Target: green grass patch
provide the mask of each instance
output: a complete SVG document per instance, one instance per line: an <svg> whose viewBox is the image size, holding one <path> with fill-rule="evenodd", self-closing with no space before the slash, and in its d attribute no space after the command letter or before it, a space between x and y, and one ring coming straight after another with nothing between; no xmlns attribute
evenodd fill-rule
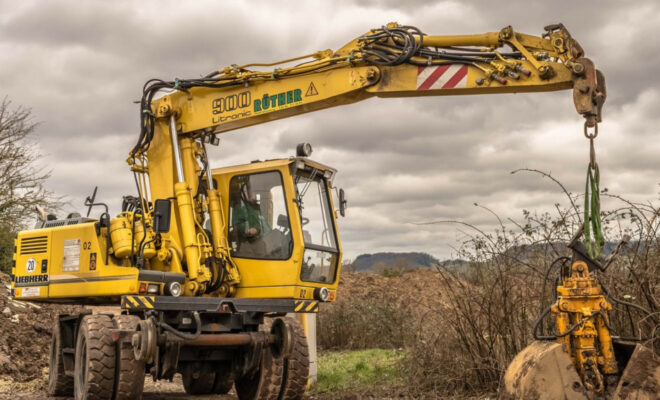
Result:
<svg viewBox="0 0 660 400"><path fill-rule="evenodd" d="M311 387L311 392L322 393L344 391L362 391L385 384L389 386L397 386L401 381L400 362L404 356L403 351L378 349L370 349L354 351L330 352L320 353L318 357L318 381Z"/></svg>

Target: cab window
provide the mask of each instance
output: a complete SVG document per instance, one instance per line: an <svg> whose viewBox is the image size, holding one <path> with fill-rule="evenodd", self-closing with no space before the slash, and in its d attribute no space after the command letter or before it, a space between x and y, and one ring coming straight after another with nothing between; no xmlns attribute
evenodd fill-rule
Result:
<svg viewBox="0 0 660 400"><path fill-rule="evenodd" d="M234 176L230 181L229 202L229 237L232 257L258 259L285 260L291 257L293 245L281 173L274 171L268 172Z"/></svg>
<svg viewBox="0 0 660 400"><path fill-rule="evenodd" d="M297 201L300 212L305 250L300 275L302 281L322 283L331 283L335 281L339 253L333 219L333 213L330 207L328 185L321 172L313 169L312 172L298 171L295 178Z"/></svg>

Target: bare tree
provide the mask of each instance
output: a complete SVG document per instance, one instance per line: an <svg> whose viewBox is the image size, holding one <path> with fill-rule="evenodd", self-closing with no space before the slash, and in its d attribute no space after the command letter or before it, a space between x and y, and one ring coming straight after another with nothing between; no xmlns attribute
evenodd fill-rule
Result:
<svg viewBox="0 0 660 400"><path fill-rule="evenodd" d="M27 222L34 218L36 205L46 208L57 208L58 202L51 192L44 188L44 183L51 176L49 172L37 166L36 162L41 156L29 140L37 125L32 119L31 110L21 106L13 107L10 101L5 98L0 104L0 269L8 272L11 267L15 233L26 227Z"/></svg>

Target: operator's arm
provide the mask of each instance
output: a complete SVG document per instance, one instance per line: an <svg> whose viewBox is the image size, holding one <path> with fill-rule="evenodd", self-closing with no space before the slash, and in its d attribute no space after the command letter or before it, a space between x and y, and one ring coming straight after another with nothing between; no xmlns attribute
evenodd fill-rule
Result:
<svg viewBox="0 0 660 400"><path fill-rule="evenodd" d="M258 209L255 209L254 206L241 200L241 202L232 207L232 226L237 232L240 238L248 237L249 238L256 236L268 230L264 228L265 223Z"/></svg>

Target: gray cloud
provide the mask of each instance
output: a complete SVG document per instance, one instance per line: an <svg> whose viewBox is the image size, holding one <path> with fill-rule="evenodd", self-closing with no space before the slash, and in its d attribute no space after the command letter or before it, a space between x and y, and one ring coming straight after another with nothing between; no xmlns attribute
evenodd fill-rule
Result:
<svg viewBox="0 0 660 400"><path fill-rule="evenodd" d="M539 34L546 23L563 22L607 76L609 96L597 144L603 186L634 200L656 200L659 144L655 139L660 93L655 77L660 55L654 40L660 32L658 3L644 0L631 5L615 1L493 2L483 1L398 1L390 0L322 2L173 2L87 1L0 1L0 50L5 56L0 66L0 95L32 108L36 120L41 122L37 132L43 166L53 171L49 187L70 197L73 208L81 209L84 196L98 183L103 197L117 210L121 195L134 193L132 179L124 160L138 133L138 107L132 102L140 98L142 84L149 78L195 77L230 64L284 59L327 48L337 48L366 31L392 21L415 25L430 34L455 34L494 31L510 24L520 32ZM576 194L583 190L588 149L569 91L511 95L392 99L376 99L223 134L221 148L211 150L215 167L290 155L299 141L310 141L316 149L313 158L340 169L336 183L347 190L351 207L347 218L340 220L344 248L349 258L364 252L421 250L445 258L465 235L453 224L420 226L413 223L456 218L492 230L497 222L492 215L472 203L484 204L504 217L520 218L522 209L550 210L565 198L557 186L533 173L509 174L520 167L550 171ZM604 199L604 207L617 205L616 200Z"/></svg>

